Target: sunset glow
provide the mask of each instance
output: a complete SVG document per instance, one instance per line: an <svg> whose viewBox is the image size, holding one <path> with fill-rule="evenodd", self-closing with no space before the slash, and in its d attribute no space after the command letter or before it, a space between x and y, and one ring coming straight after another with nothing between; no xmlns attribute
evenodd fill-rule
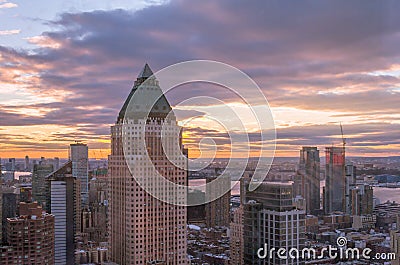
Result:
<svg viewBox="0 0 400 265"><path fill-rule="evenodd" d="M199 4L180 1L141 2L131 6L129 1L106 5L100 3L83 5L77 9L57 1L49 5L50 11L41 14L31 11L32 3L17 1L0 4L1 39L0 46L0 157L67 157L68 144L77 140L88 143L91 158L106 158L110 151L110 128L132 86L136 74L145 62L149 62L155 71L177 62L193 59L209 59L227 63L242 70L257 82L269 102L277 131L277 156L296 156L302 145L316 145L321 148L342 143L339 123L343 123L349 156L385 156L398 155L400 147L400 125L399 102L400 82L399 17L389 12L382 19L382 13L369 11L394 9L382 3L376 3L356 9L345 9L342 2L320 3L307 9L301 6L290 8L285 5L260 7L256 5L226 1ZM179 95L169 101L185 114L178 122L185 125L184 141L192 157L199 156L198 144L205 136L214 139L219 147L217 157L230 156L229 140L222 127L206 118L210 109L218 110L219 105L179 105ZM245 116L247 133L257 133L255 122L236 98L201 84L192 88L182 89L181 96L189 97L200 91L207 95L218 94L225 103ZM251 155L257 157L259 142L251 141ZM145 19L150 12L155 14L152 20ZM196 19L191 19L189 11L196 14ZM341 14L334 10L347 10ZM322 10L327 16L320 16Z"/></svg>

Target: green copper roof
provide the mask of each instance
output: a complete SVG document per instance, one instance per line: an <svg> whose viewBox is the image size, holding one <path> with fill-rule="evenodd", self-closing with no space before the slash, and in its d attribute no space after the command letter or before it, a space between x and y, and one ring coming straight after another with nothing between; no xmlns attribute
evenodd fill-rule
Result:
<svg viewBox="0 0 400 265"><path fill-rule="evenodd" d="M146 63L144 67L138 76L131 91L122 108L117 119L117 123L123 123L124 118L140 119L146 117L150 106L152 108L148 116L151 117L166 117L167 115L172 109L170 105L164 95L151 69L147 63Z"/></svg>

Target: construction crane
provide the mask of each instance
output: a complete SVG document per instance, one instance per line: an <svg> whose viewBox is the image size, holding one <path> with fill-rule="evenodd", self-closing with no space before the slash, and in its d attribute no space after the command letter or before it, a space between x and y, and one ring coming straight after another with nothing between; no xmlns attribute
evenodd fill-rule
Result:
<svg viewBox="0 0 400 265"><path fill-rule="evenodd" d="M340 124L341 133L342 137L343 151L345 151L346 139L345 137L344 139L343 127L341 123Z"/></svg>

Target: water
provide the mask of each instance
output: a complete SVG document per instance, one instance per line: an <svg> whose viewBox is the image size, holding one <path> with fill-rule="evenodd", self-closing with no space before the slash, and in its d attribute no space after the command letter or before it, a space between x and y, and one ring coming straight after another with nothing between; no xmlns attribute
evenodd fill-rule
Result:
<svg viewBox="0 0 400 265"><path fill-rule="evenodd" d="M380 203L383 203L389 200L389 201L393 201L400 202L400 188L395 188L379 187L375 187L373 188L374 192L374 196L377 197L380 201Z"/></svg>
<svg viewBox="0 0 400 265"><path fill-rule="evenodd" d="M400 188L375 187L373 187L374 196L378 198L379 199L381 203L388 201L393 201L400 202ZM192 180L189 180L189 184L190 186L194 186L205 185L206 181L205 179L196 179ZM239 183L233 187L231 193L231 195L240 195L240 187ZM325 186L325 181L321 181L320 188L321 186L321 197L322 195L322 187ZM232 182L233 186L234 182Z"/></svg>

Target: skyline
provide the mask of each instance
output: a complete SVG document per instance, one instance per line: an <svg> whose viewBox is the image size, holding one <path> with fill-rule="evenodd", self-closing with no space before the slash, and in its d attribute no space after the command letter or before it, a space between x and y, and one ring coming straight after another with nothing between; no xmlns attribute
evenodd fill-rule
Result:
<svg viewBox="0 0 400 265"><path fill-rule="evenodd" d="M255 80L268 100L275 120L277 131L277 156L297 157L301 146L318 146L321 151L326 146L342 144L339 123L342 122L347 143L346 153L350 156L396 156L400 147L400 118L398 102L400 90L400 55L399 46L400 20L394 11L400 4L393 1L382 3L347 2L343 1L313 3L304 0L298 3L274 2L251 4L234 1L191 3L180 1L141 3L131 7L125 0L111 5L79 2L78 8L60 5L57 1L44 14L34 13L28 18L28 4L21 1L2 1L0 3L0 84L2 88L0 92L0 157L67 157L68 145L76 140L88 143L91 157L106 157L110 147L109 132L124 99L129 93L136 75L147 61L155 72L173 63L195 59L217 60L237 67ZM226 133L200 119L191 123L185 135L189 150L203 137L214 137L226 148ZM229 94L210 85L197 84L180 88L183 94L167 98L174 107L183 98L201 94L216 94L227 103L241 107ZM179 107L187 111L179 121L184 123L197 115L208 115L210 106L193 104Z"/></svg>

